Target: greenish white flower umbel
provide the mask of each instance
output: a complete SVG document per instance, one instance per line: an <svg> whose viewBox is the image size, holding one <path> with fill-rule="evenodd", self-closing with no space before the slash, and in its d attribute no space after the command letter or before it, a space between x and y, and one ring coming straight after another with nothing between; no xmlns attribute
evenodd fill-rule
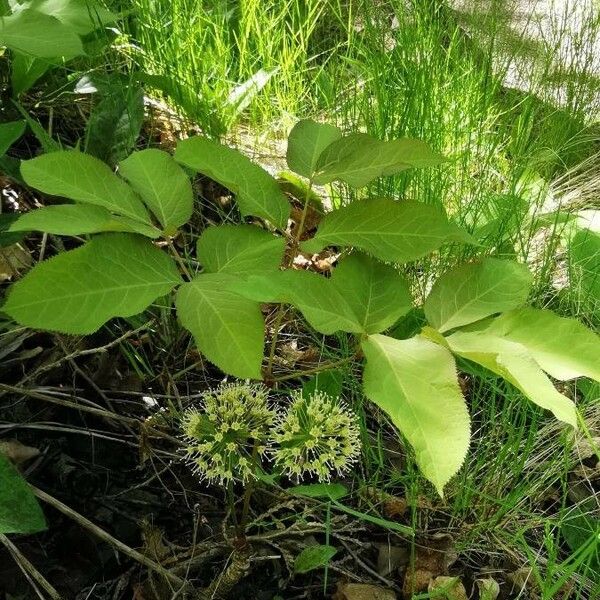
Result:
<svg viewBox="0 0 600 600"><path fill-rule="evenodd" d="M292 402L288 409L278 420L270 453L275 461L275 465L292 479L299 480L307 476L314 476L320 481L329 481L333 475L340 475L349 470L359 457L360 449L359 429L356 414L339 399L317 391L306 398L299 392L292 393Z"/></svg>
<svg viewBox="0 0 600 600"><path fill-rule="evenodd" d="M275 421L275 414L268 404L268 391L264 386L239 383L222 385L204 394L198 407L190 408L182 417L182 429L186 445L185 452L188 462L195 473L212 483L218 483L222 485L234 480L245 481L255 478L260 459L266 454L270 431Z"/></svg>

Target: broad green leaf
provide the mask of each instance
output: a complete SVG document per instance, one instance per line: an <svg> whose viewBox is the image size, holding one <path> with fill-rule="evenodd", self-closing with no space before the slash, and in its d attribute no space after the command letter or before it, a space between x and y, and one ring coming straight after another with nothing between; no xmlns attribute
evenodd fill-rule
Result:
<svg viewBox="0 0 600 600"><path fill-rule="evenodd" d="M257 216L269 221L281 229L285 229L290 212L289 203L273 177L238 151L203 137L198 136L183 140L178 143L174 157L176 161L213 179L233 192L236 197L242 216Z"/></svg>
<svg viewBox="0 0 600 600"><path fill-rule="evenodd" d="M24 180L31 186L47 194L65 197L74 200L104 207L115 213L132 218L151 225L148 215L141 201L130 187L121 179L115 175L107 165L96 158L76 151L58 151L21 162L21 172Z"/></svg>
<svg viewBox="0 0 600 600"><path fill-rule="evenodd" d="M292 304L300 311L311 326L321 333L329 335L339 331L346 331L352 333L362 333L363 329L349 305L335 286L331 285L331 281L319 275L305 271L295 271L287 270L278 275L279 279L273 279L274 283L278 281L282 284L278 301Z"/></svg>
<svg viewBox="0 0 600 600"><path fill-rule="evenodd" d="M304 548L296 558L294 564L294 570L296 573L303 574L318 568L326 566L337 552L337 551L334 547L327 545L317 545Z"/></svg>
<svg viewBox="0 0 600 600"><path fill-rule="evenodd" d="M344 497L348 494L348 490L344 485L337 483L315 483L317 484L301 485L297 485L287 491L293 495L297 495L317 499L338 500Z"/></svg>
<svg viewBox="0 0 600 600"><path fill-rule="evenodd" d="M13 50L38 58L53 58L60 57L71 58L84 54L82 43L78 35L69 27L56 18L32 9L24 9L10 16L0 17L0 46L6 46Z"/></svg>
<svg viewBox="0 0 600 600"><path fill-rule="evenodd" d="M82 247L58 255L37 265L22 279L13 285L2 310L19 323L29 327L75 334L91 334L112 317L131 317L144 310L155 299L168 293L181 281L176 265L168 255L157 248L148 240L133 234L110 233L96 236Z"/></svg>
<svg viewBox="0 0 600 600"><path fill-rule="evenodd" d="M40 146L44 153L54 152L62 149L61 140L55 140L46 130L37 119L32 116L22 105L15 100L12 101L26 122L29 128L39 142Z"/></svg>
<svg viewBox="0 0 600 600"><path fill-rule="evenodd" d="M193 209L193 193L191 183L187 175L168 153L157 149L146 149L132 154L119 164L119 172L138 193L162 225L165 231L172 234L190 219Z"/></svg>
<svg viewBox="0 0 600 600"><path fill-rule="evenodd" d="M516 308L525 302L529 294L533 278L526 266L515 262L489 258L477 262L459 266L443 274L435 283L424 305L425 314L430 324L441 332L445 331L480 320L493 314Z"/></svg>
<svg viewBox="0 0 600 600"><path fill-rule="evenodd" d="M331 369L318 372L312 377L303 383L302 388L302 394L306 399L316 392L321 392L333 397L339 397L342 393L344 378L344 374L339 370L335 369Z"/></svg>
<svg viewBox="0 0 600 600"><path fill-rule="evenodd" d="M191 332L199 349L209 360L226 373L241 378L262 379L261 368L264 346L264 322L259 303L245 298L227 289L227 284L233 276L221 274L203 274L198 276L191 282L183 284L178 291L176 302L178 316L185 328Z"/></svg>
<svg viewBox="0 0 600 600"><path fill-rule="evenodd" d="M197 257L207 273L217 273L246 274L266 271L275 271L280 267L285 249L285 240L253 225L221 225L207 228L200 237L197 244Z"/></svg>
<svg viewBox="0 0 600 600"><path fill-rule="evenodd" d="M340 331L355 333L376 333L389 327L402 315L410 310L411 300L407 285L403 277L393 268L381 264L367 256L356 253L342 260L329 279L311 272L290 270L249 276L234 284L232 289L245 296L259 302L278 302L292 304L301 312L311 326L321 333L330 334Z"/></svg>
<svg viewBox="0 0 600 600"><path fill-rule="evenodd" d="M231 289L246 297L259 302L272 302L292 304L300 311L311 326L321 333L329 335L339 331L344 331L352 333L362 333L363 329L349 305L331 282L324 277L307 271L285 270L266 275L251 275L231 285Z"/></svg>
<svg viewBox="0 0 600 600"><path fill-rule="evenodd" d="M332 143L341 138L342 134L337 127L327 124L318 123L309 119L298 121L289 134L287 152L287 163L290 169L296 173L310 179L314 174L318 160L323 151Z"/></svg>
<svg viewBox="0 0 600 600"><path fill-rule="evenodd" d="M394 324L400 317L408 312L412 306L412 301L407 282L393 267L383 264L366 255L358 253L353 254L341 260L332 275L330 286L333 286L348 305L365 333L379 333Z"/></svg>
<svg viewBox="0 0 600 600"><path fill-rule="evenodd" d="M15 142L22 136L25 130L26 123L23 121L16 121L12 122L0 123L0 156L4 155L12 145Z"/></svg>
<svg viewBox="0 0 600 600"><path fill-rule="evenodd" d="M25 6L30 7L41 13L54 17L67 26L70 30L75 32L80 35L85 35L105 25L113 22L117 20L118 16L97 3L86 0L32 0L34 1L25 3Z"/></svg>
<svg viewBox="0 0 600 600"><path fill-rule="evenodd" d="M76 235L93 233L104 231L112 216L108 210L99 206L80 204L58 205L36 209L20 215L17 221L11 225L10 231L41 231L58 235Z"/></svg>
<svg viewBox="0 0 600 600"><path fill-rule="evenodd" d="M470 418L458 383L454 359L447 349L421 337L416 337L406 340L397 340L378 334L367 337L361 344L366 358L363 383L366 396L386 412L414 449L417 463L426 478L432 482L439 494L443 496L443 487L460 468L468 451L470 435Z"/></svg>
<svg viewBox="0 0 600 600"><path fill-rule="evenodd" d="M588 377L600 382L600 337L575 319L559 317L551 311L526 307L506 313L493 320L487 328L486 332L520 344L525 347L530 354L543 369L556 379L565 381L578 377Z"/></svg>
<svg viewBox="0 0 600 600"><path fill-rule="evenodd" d="M552 412L556 418L577 428L577 417L574 403L567 397L559 393L524 346L484 331L457 332L444 339L454 353L473 361L481 365L504 378L516 387L533 402L539 406Z"/></svg>
<svg viewBox="0 0 600 600"><path fill-rule="evenodd" d="M21 241L26 236L21 232L10 232L9 230L18 218L18 214L12 213L0 213L0 249L10 246Z"/></svg>
<svg viewBox="0 0 600 600"><path fill-rule="evenodd" d="M13 97L17 97L30 89L38 79L42 77L52 66L52 62L47 59L41 59L12 50L11 71L11 88Z"/></svg>
<svg viewBox="0 0 600 600"><path fill-rule="evenodd" d="M114 216L106 209L100 206L81 204L66 204L40 208L21 215L16 222L11 225L9 231L40 231L57 235L78 235L112 231L117 232L134 232L153 238L159 237L160 231L154 227L125 217Z"/></svg>
<svg viewBox="0 0 600 600"><path fill-rule="evenodd" d="M112 220L103 231L128 232L138 233L147 237L154 239L160 237L161 233L159 229L153 225L144 223L135 219L124 216L116 215L112 215Z"/></svg>
<svg viewBox="0 0 600 600"><path fill-rule="evenodd" d="M16 469L0 451L0 533L19 533L26 534L35 533L46 529L46 522L42 511L31 489Z"/></svg>
<svg viewBox="0 0 600 600"><path fill-rule="evenodd" d="M467 232L450 223L440 210L433 206L411 201L397 202L387 198L373 198L354 202L342 208L329 213L323 219L314 238L302 244L302 248L309 252L318 252L328 245L357 247L384 261L403 263L415 260L437 249L446 242L455 241L472 242Z"/></svg>
<svg viewBox="0 0 600 600"><path fill-rule="evenodd" d="M316 165L315 183L322 185L337 180L341 180L356 188L364 186L380 176L389 176L413 167L427 167L437 165L445 161L443 157L434 151L423 141L407 138L389 141L378 140L365 133L355 133L330 143L321 153Z"/></svg>

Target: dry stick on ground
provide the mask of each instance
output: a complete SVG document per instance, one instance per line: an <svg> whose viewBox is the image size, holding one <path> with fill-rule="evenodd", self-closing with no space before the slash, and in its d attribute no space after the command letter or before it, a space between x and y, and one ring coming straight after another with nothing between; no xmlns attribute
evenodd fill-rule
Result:
<svg viewBox="0 0 600 600"><path fill-rule="evenodd" d="M40 598L44 600L44 597L37 588L37 584L45 591L52 600L61 600L61 595L43 576L12 542L8 537L0 532L0 541L7 549L25 576Z"/></svg>
<svg viewBox="0 0 600 600"><path fill-rule="evenodd" d="M95 415L106 419L124 423L128 425L140 426L143 423L145 427L149 429L153 435L166 439L179 446L184 445L181 440L147 423L135 418L122 415L102 409L80 404L39 392L35 390L0 383L0 390L45 401L50 403Z"/></svg>
<svg viewBox="0 0 600 600"><path fill-rule="evenodd" d="M85 517L53 497L39 489L32 486L32 490L37 497L73 520L86 529L90 531L99 538L115 547L119 551L159 574L173 584L179 587L188 586L185 581L156 562L118 540L101 528L90 521Z"/></svg>
<svg viewBox="0 0 600 600"><path fill-rule="evenodd" d="M94 354L105 352L118 345L125 340L148 328L154 320L150 320L142 326L127 332L114 340L102 346L76 351L66 355L51 364L43 365L25 377L20 382L21 385L37 377L42 374L59 366L64 363L79 357ZM0 398L5 394L0 392Z"/></svg>

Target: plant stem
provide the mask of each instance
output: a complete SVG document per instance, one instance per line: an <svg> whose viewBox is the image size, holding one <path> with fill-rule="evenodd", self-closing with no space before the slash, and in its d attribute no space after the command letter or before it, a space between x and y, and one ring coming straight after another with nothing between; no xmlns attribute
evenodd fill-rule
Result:
<svg viewBox="0 0 600 600"><path fill-rule="evenodd" d="M266 372L266 379L271 381L272 377L273 364L278 338L279 332L282 322L285 311L282 304L279 304L274 324L274 330L273 335L270 346L268 361Z"/></svg>
<svg viewBox="0 0 600 600"><path fill-rule="evenodd" d="M241 540L245 540L245 531L248 519L251 496L254 490L254 486L255 480L250 478L244 492L243 505L241 519L238 528L238 538ZM256 466L258 457L258 445L255 439L253 446L252 453L252 464Z"/></svg>
<svg viewBox="0 0 600 600"><path fill-rule="evenodd" d="M293 250L294 250L293 255L299 245L300 239L303 232L308 211L308 209L313 183L311 178L308 183L307 190L305 195L303 209L300 222L295 236Z"/></svg>
<svg viewBox="0 0 600 600"><path fill-rule="evenodd" d="M174 245L172 239L168 239L168 245L172 255L175 259L183 272L189 281L192 281L192 276L189 271L182 258L177 250Z"/></svg>
<svg viewBox="0 0 600 600"><path fill-rule="evenodd" d="M238 521L235 508L234 492L233 487L233 482L229 481L227 488L227 496L229 508L236 530L238 529Z"/></svg>
<svg viewBox="0 0 600 600"><path fill-rule="evenodd" d="M312 179L309 179L308 185L306 191L301 218L295 235L292 241L290 256L288 262L285 266L289 268L293 262L294 257L298 249L301 237L304 229L313 183ZM275 320L273 337L271 343L265 379L270 380L272 379L273 362L280 329L284 313L283 305L279 303L278 311Z"/></svg>

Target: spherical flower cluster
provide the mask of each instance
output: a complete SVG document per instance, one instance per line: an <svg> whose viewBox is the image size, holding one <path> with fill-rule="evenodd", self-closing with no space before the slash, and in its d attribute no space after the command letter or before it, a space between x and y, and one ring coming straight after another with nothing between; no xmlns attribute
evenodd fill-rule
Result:
<svg viewBox="0 0 600 600"><path fill-rule="evenodd" d="M233 480L245 481L256 477L256 467L260 459L266 454L269 435L275 419L275 414L267 404L268 390L262 386L238 383L223 385L203 395L199 406L188 410L183 416L182 427L186 445L185 452L192 469L202 478L222 485Z"/></svg>
<svg viewBox="0 0 600 600"><path fill-rule="evenodd" d="M297 391L292 396L292 403L286 412L278 421L270 453L275 461L275 465L289 476L297 481L306 476L314 476L320 481L329 481L334 474L341 474L349 470L352 464L357 460L360 450L359 430L356 415L340 400L317 391L308 397L304 397Z"/></svg>

